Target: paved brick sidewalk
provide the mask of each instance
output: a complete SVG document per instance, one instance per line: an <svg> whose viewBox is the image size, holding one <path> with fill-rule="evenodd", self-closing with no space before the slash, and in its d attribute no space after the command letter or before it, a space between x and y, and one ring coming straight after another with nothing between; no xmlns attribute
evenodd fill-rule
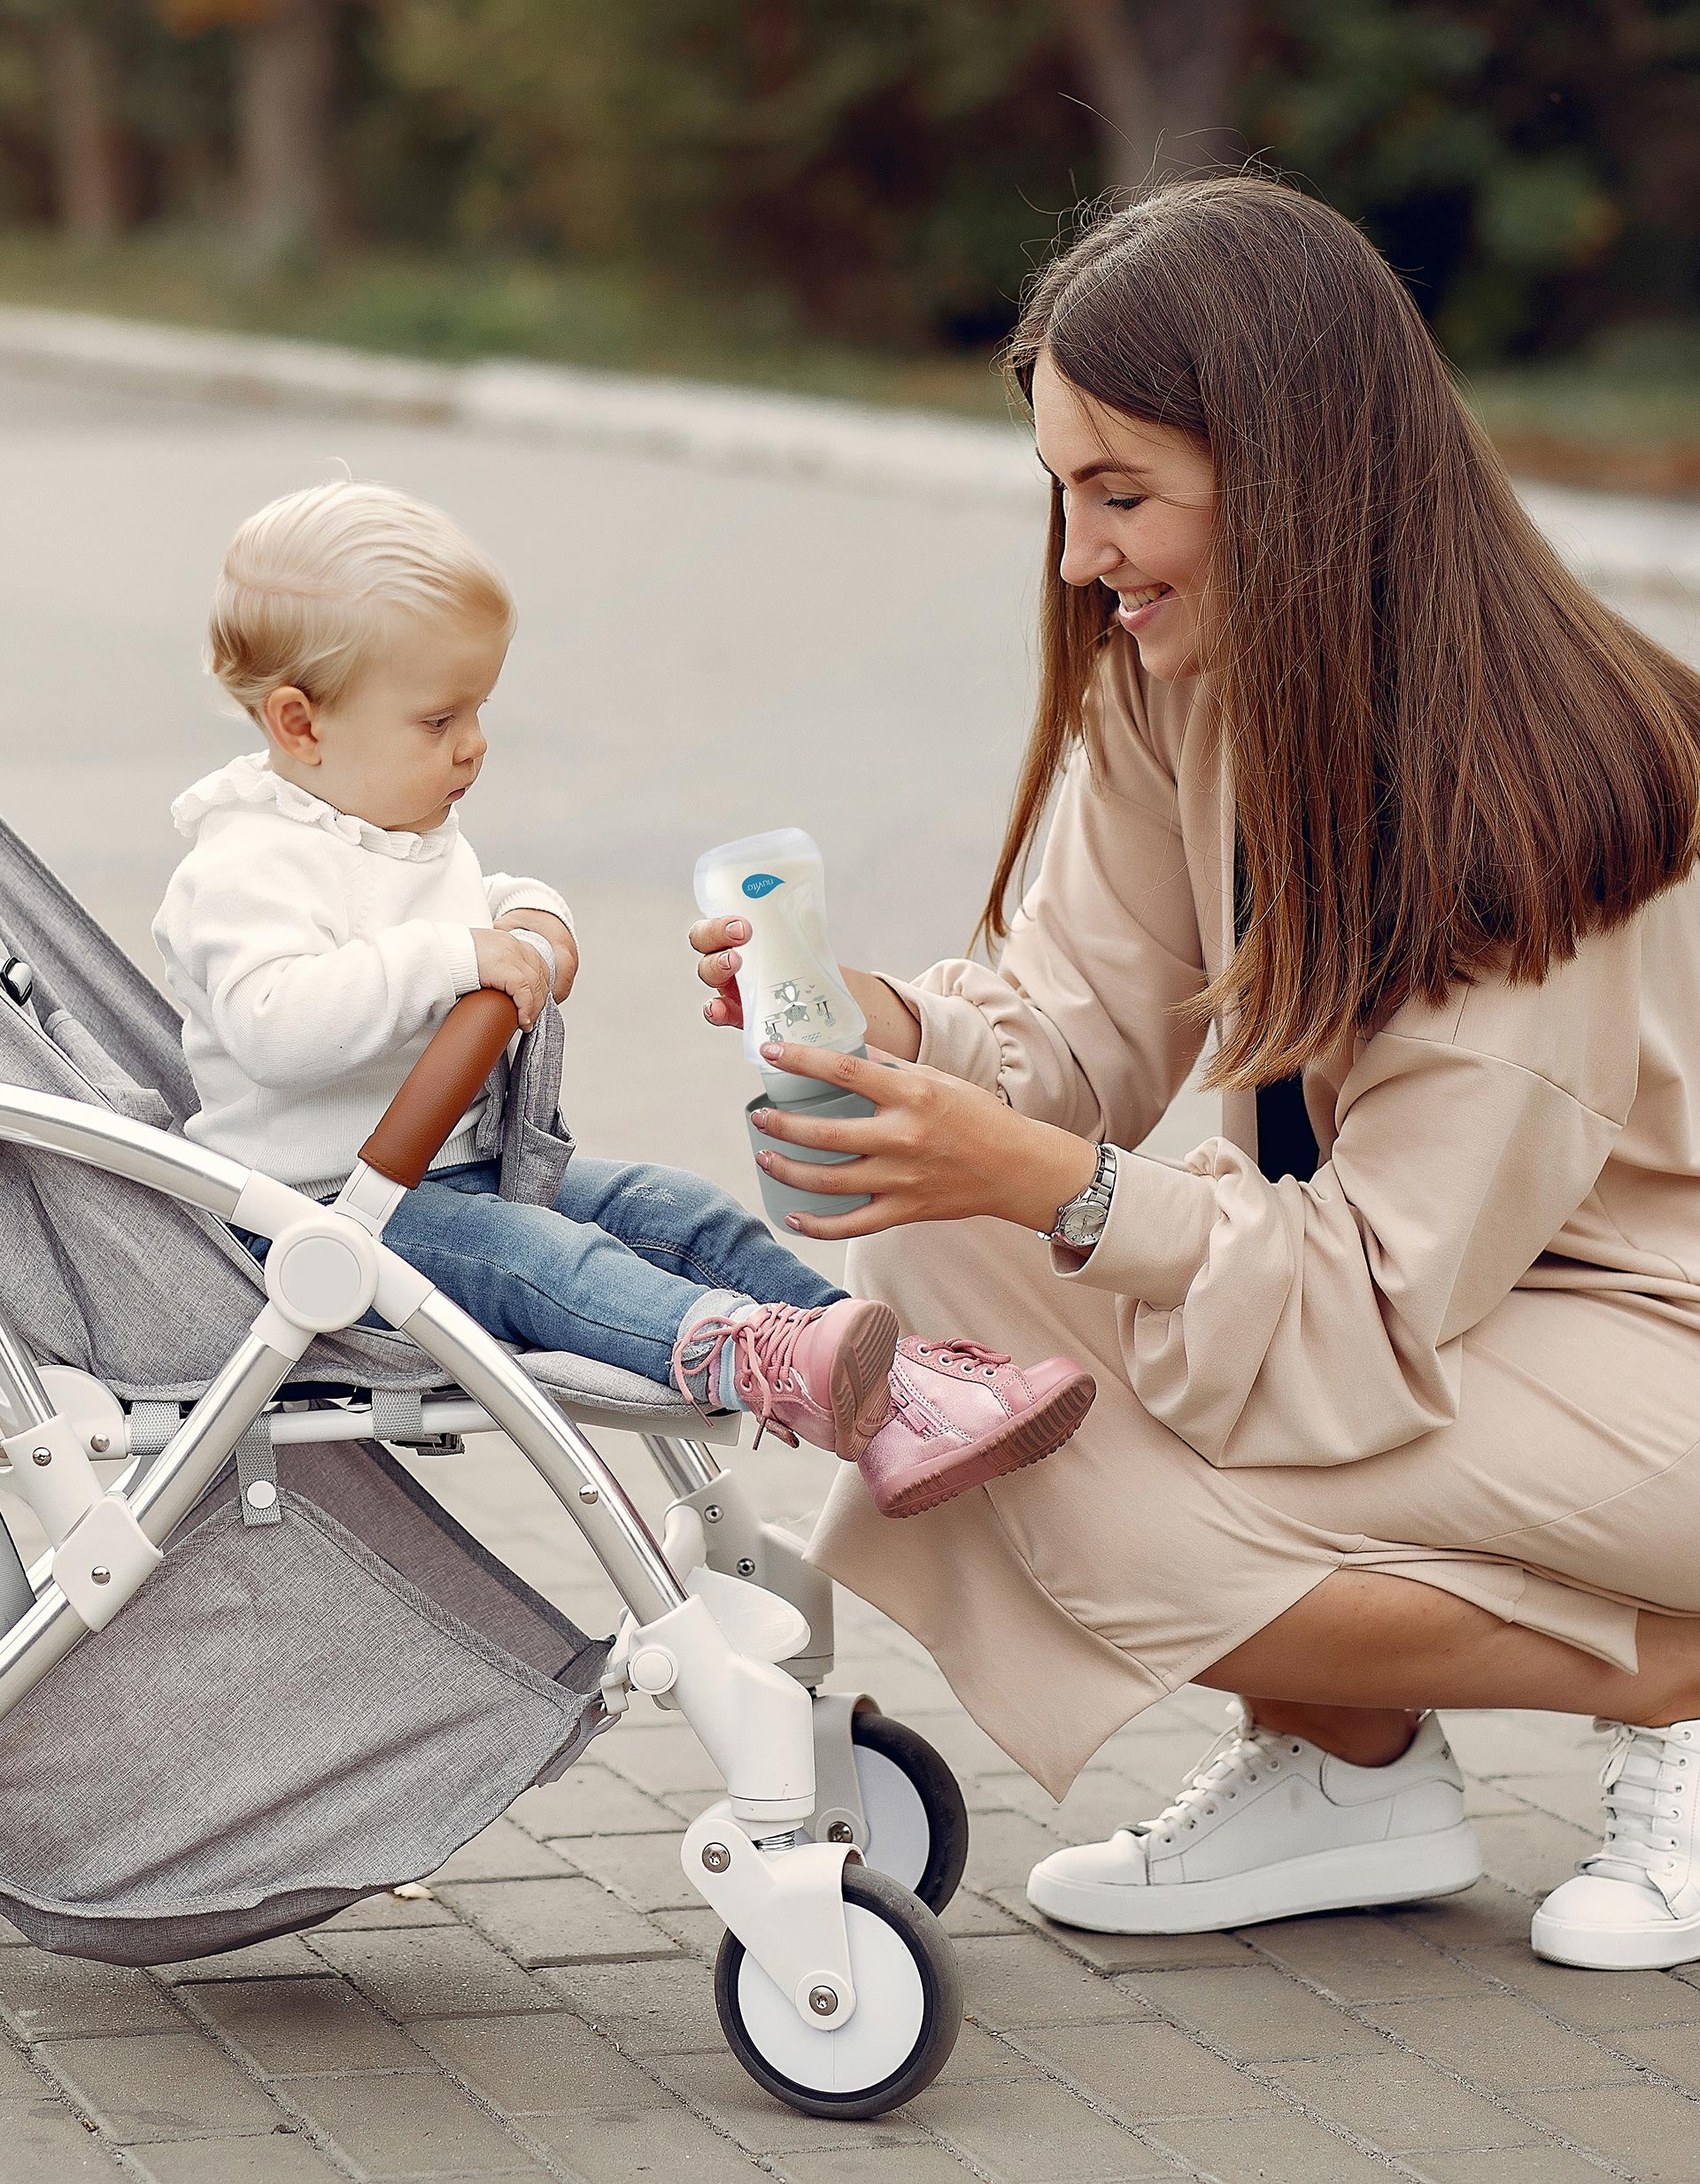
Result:
<svg viewBox="0 0 1700 2184"><path fill-rule="evenodd" d="M432 1879L429 1900L377 1899L305 1935L151 1975L54 1959L16 1940L0 1950L0 2008L12 2039L0 2057L0 2180L29 2184L124 2175L158 2184L290 2184L343 2178L673 2180L932 2184L974 2176L1007 2184L1167 2178L1323 2184L1395 2176L1441 2184L1565 2184L1573 2178L1700 2178L1700 1978L1592 1975L1539 1965L1526 1949L1529 1911L1591 1841L1596 1752L1585 1725L1549 1717L1454 1716L1449 1725L1469 1771L1490 1876L1463 1898L1384 1917L1340 1916L1185 1940L1106 1940L1053 1928L1026 1910L1022 1882L1036 1856L1156 1808L1222 1723L1220 1698L1188 1690L1116 1738L1059 1809L969 1722L919 1648L867 1607L843 1602L838 1686L868 1688L941 1748L966 1787L975 1830L966 1885L945 1920L961 1958L970 2018L944 2079L916 2103L875 2126L823 2125L769 2102L730 2060L715 2018L709 1972L720 1927L682 1879L678 1833L717 1787L702 1750L680 1720L650 1709L615 1726L560 1783L529 1793ZM445 1498L584 1623L607 1627L612 1596L500 1443L429 1470ZM828 1460L763 1453L738 1460L769 1510L800 1517L818 1493ZM612 1435L604 1443L656 1508L641 1450Z"/></svg>

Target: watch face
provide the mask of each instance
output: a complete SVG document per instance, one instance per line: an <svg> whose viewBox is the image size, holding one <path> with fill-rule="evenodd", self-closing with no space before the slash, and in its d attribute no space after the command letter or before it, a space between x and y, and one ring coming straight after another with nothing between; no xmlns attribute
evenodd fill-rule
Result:
<svg viewBox="0 0 1700 2184"><path fill-rule="evenodd" d="M1094 1246L1101 1235L1107 1217L1107 1208L1094 1203L1083 1207L1071 1207L1065 1215L1061 1224L1062 1235L1072 1248L1086 1249Z"/></svg>

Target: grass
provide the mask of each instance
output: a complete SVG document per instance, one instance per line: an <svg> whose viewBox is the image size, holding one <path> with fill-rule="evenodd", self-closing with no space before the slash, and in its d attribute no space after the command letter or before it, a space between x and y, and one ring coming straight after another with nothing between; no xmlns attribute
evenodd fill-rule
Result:
<svg viewBox="0 0 1700 2184"><path fill-rule="evenodd" d="M500 356L749 385L995 418L1008 413L990 353L895 354L821 338L800 329L780 299L705 293L630 271L424 252L352 250L313 273L246 279L216 238L142 237L104 250L73 250L36 232L0 232L0 301L274 335L450 362Z"/></svg>
<svg viewBox="0 0 1700 2184"><path fill-rule="evenodd" d="M38 230L0 233L0 301L276 335L452 362L496 355L769 388L997 420L1009 412L990 352L895 353L823 338L800 326L781 297L737 297L691 289L640 272L419 251L352 250L314 272L246 278L220 239L173 235L135 237L105 251L75 251ZM1592 359L1472 373L1465 390L1513 468L1525 475L1657 493L1700 495L1700 335L1633 328Z"/></svg>

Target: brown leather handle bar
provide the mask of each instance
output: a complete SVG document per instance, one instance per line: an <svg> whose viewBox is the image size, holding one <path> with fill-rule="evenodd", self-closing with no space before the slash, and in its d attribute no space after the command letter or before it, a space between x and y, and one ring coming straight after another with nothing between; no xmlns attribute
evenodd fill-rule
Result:
<svg viewBox="0 0 1700 2184"><path fill-rule="evenodd" d="M398 1091L359 1156L369 1168L409 1189L416 1187L491 1072L518 1027L517 1009L506 993L485 987L459 999Z"/></svg>

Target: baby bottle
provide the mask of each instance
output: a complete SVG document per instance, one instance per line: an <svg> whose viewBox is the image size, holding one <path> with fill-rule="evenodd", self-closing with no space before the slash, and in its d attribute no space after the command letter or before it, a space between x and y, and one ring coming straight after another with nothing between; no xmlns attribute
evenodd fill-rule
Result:
<svg viewBox="0 0 1700 2184"><path fill-rule="evenodd" d="M746 1105L746 1123L753 1148L773 1147L800 1161L828 1164L851 1156L768 1138L747 1118L764 1105L801 1115L831 1119L872 1115L877 1109L868 1100L771 1067L759 1054L762 1042L778 1040L865 1056L866 1018L842 979L826 931L823 859L813 838L800 829L786 828L743 838L706 852L698 860L694 878L696 900L706 915L742 918L749 924L751 938L740 946L737 984L742 1008L746 1056L760 1074L765 1090ZM788 1213L838 1214L869 1203L867 1196L838 1196L795 1189L759 1170L764 1208L777 1226Z"/></svg>

